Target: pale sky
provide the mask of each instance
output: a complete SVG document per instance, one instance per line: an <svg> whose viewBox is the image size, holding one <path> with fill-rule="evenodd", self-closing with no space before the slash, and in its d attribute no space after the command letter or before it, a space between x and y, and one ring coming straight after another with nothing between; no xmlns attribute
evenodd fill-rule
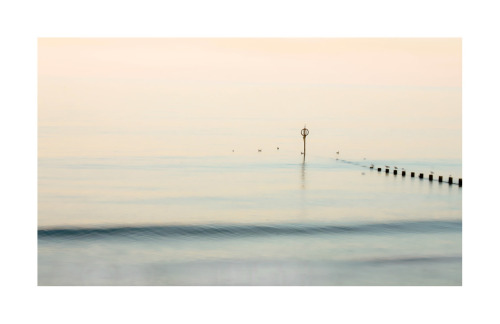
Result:
<svg viewBox="0 0 500 324"><path fill-rule="evenodd" d="M461 39L411 39L331 39L323 38L239 39L153 38L131 39L51 39L41 38L38 45L39 157L60 156L157 155L167 154L182 155L224 154L234 149L254 152L257 146L278 145L300 150L300 137L295 136L306 122L311 131L309 153L332 152L348 148L354 155L387 157L461 157Z"/></svg>
<svg viewBox="0 0 500 324"><path fill-rule="evenodd" d="M137 78L158 79L175 82L189 82L193 81L210 82L278 83L362 85L400 85L461 87L461 39L446 39L389 39L378 38L368 39L357 38L335 39L312 38L268 39L224 39L156 38L130 39L53 39L41 38L39 42L39 76L79 78L88 77L105 78Z"/></svg>

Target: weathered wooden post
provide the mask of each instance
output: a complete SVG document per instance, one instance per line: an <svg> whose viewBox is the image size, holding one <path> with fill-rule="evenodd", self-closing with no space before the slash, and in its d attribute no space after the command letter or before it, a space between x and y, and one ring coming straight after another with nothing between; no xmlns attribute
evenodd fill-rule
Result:
<svg viewBox="0 0 500 324"><path fill-rule="evenodd" d="M453 178L451 177L449 177L448 182L450 185L453 184Z"/></svg>
<svg viewBox="0 0 500 324"><path fill-rule="evenodd" d="M433 181L433 174L430 174L429 177L429 181Z"/></svg>
<svg viewBox="0 0 500 324"><path fill-rule="evenodd" d="M458 182L459 187L462 187L462 178L459 178L459 184Z"/></svg>
<svg viewBox="0 0 500 324"><path fill-rule="evenodd" d="M402 176L405 177L406 173L406 172L404 169L402 172Z"/></svg>
<svg viewBox="0 0 500 324"><path fill-rule="evenodd" d="M439 182L442 182L443 180L443 176L439 176L438 179Z"/></svg>
<svg viewBox="0 0 500 324"><path fill-rule="evenodd" d="M423 173L420 173L419 176L420 179L423 179Z"/></svg>
<svg viewBox="0 0 500 324"><path fill-rule="evenodd" d="M415 177L415 172L411 172L411 177Z"/></svg>

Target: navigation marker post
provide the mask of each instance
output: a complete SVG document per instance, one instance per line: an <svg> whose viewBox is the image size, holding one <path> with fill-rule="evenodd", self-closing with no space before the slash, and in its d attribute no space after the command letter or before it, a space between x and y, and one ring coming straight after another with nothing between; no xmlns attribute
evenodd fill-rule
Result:
<svg viewBox="0 0 500 324"><path fill-rule="evenodd" d="M303 129L301 131L301 135L303 136L304 146L304 153L303 151L304 156L304 160L305 160L306 150L306 137L309 133L309 131L306 127L306 124Z"/></svg>

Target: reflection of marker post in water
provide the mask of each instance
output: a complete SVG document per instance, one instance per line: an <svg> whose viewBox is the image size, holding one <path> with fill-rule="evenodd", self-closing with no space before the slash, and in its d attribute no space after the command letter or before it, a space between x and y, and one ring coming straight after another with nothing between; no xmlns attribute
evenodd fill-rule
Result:
<svg viewBox="0 0 500 324"><path fill-rule="evenodd" d="M309 133L309 131L306 127L305 125L304 127L301 131L301 135L303 136L304 146L304 150L303 155L304 153L304 158L305 160L306 148L306 137Z"/></svg>

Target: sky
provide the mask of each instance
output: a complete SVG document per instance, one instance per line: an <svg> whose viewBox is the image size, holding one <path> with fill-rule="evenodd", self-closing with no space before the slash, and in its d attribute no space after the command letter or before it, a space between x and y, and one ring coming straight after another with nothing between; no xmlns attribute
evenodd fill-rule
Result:
<svg viewBox="0 0 500 324"><path fill-rule="evenodd" d="M421 39L415 38L277 38L138 38L134 39L120 38L40 38L39 43L39 77L85 78L158 79L171 82L216 82L319 84L361 85L461 87L461 40L457 38L444 39L440 38Z"/></svg>
<svg viewBox="0 0 500 324"><path fill-rule="evenodd" d="M301 149L296 135L306 123L311 131L308 153L326 155L339 150L356 157L367 156L375 158L461 158L461 38L134 38L39 38L38 43L38 91L39 157L150 155L189 155L226 154L234 149L240 152L252 152L259 148L280 145L294 152Z"/></svg>

